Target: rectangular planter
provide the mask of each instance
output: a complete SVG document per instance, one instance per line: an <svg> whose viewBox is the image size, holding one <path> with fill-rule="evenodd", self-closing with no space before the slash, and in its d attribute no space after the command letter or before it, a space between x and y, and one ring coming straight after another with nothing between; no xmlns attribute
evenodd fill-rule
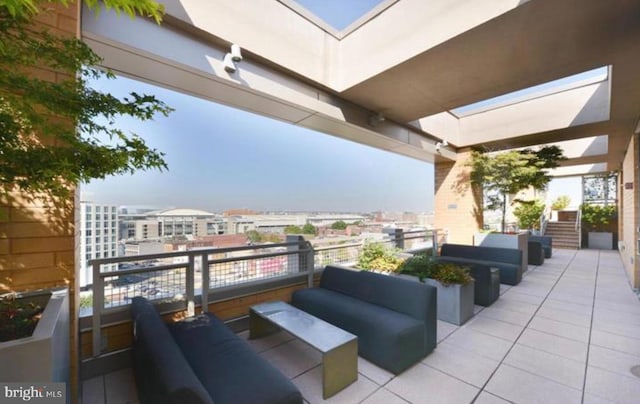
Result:
<svg viewBox="0 0 640 404"><path fill-rule="evenodd" d="M456 325L462 325L474 315L474 283L473 281L466 285L454 284L446 286L434 279L427 278L423 281L429 285L437 287L437 309L438 319ZM416 281L420 281L418 277L401 274L400 277Z"/></svg>
<svg viewBox="0 0 640 404"><path fill-rule="evenodd" d="M70 371L70 339L69 330L70 322L68 291L64 289L50 292L40 292L38 296L34 294L26 294L25 297L46 298L45 294L50 294L46 307L34 331L32 336L0 343L0 371L0 380L4 382L64 382L68 383Z"/></svg>
<svg viewBox="0 0 640 404"><path fill-rule="evenodd" d="M492 233L476 233L474 236L474 246L494 247L518 249L522 251L522 273L526 272L528 268L528 235L525 231L521 233L514 234Z"/></svg>
<svg viewBox="0 0 640 404"><path fill-rule="evenodd" d="M613 233L607 232L588 232L588 245L590 249L604 249L609 250L613 249Z"/></svg>

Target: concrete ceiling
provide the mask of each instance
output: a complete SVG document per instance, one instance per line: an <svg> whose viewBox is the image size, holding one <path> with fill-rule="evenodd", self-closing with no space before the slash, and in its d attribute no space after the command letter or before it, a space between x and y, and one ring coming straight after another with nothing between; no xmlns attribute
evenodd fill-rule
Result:
<svg viewBox="0 0 640 404"><path fill-rule="evenodd" d="M524 88L603 66L612 65L609 120L535 133L529 133L498 139L494 142L481 141L495 148L510 148L603 134L610 136L606 161L611 169L619 168L630 137L635 130L640 116L640 2L633 0L604 1L600 0L533 0L457 36L341 92L342 97L366 108L377 111L398 122L412 122L424 117ZM458 146L476 145L472 136L458 140Z"/></svg>

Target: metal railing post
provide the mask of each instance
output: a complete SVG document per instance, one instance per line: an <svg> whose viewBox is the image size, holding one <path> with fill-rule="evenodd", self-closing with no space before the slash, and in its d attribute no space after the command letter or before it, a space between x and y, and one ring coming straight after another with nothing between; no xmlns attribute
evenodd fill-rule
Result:
<svg viewBox="0 0 640 404"><path fill-rule="evenodd" d="M202 312L204 313L208 312L208 300L210 280L208 253L203 253L201 259L202 267L201 271L202 277L201 296Z"/></svg>
<svg viewBox="0 0 640 404"><path fill-rule="evenodd" d="M305 246L307 250L306 255L307 278L308 287L311 288L314 286L314 279L315 261L314 263L315 256L315 252L310 242L306 241Z"/></svg>
<svg viewBox="0 0 640 404"><path fill-rule="evenodd" d="M104 306L104 281L100 274L100 264L95 262L92 263L93 279L93 302L92 325L92 353L93 357L97 357L101 355L102 347L101 320L102 309Z"/></svg>
<svg viewBox="0 0 640 404"><path fill-rule="evenodd" d="M188 259L188 263L186 275L186 282L187 314L189 316L195 316L195 283L194 279L195 271L195 256L189 253Z"/></svg>
<svg viewBox="0 0 640 404"><path fill-rule="evenodd" d="M433 229L432 232L432 256L436 257L437 256L438 246L438 233L437 229Z"/></svg>
<svg viewBox="0 0 640 404"><path fill-rule="evenodd" d="M305 272L306 270L304 263L305 263L306 254L302 251L306 248L306 242L303 236L295 235L286 235L286 243L291 244L287 246L287 252L300 251L300 254L293 254L289 255L289 259L293 261L289 264L289 268L298 268L298 272Z"/></svg>

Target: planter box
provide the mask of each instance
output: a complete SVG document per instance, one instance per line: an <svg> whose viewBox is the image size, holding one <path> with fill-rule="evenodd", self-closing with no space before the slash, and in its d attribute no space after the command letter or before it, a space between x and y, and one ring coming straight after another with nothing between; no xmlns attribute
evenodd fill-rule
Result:
<svg viewBox="0 0 640 404"><path fill-rule="evenodd" d="M588 232L588 245L590 249L604 249L609 250L613 249L613 233L607 232Z"/></svg>
<svg viewBox="0 0 640 404"><path fill-rule="evenodd" d="M463 324L474 315L474 280L466 285L455 284L446 286L434 279L426 278L425 283L429 285L437 287L437 309L438 319L452 324L459 325ZM401 274L397 276L416 281L420 281L418 277Z"/></svg>
<svg viewBox="0 0 640 404"><path fill-rule="evenodd" d="M522 251L522 273L526 272L528 268L528 234L525 232L514 234L492 233L476 233L474 236L474 245L476 246L505 248L518 249Z"/></svg>
<svg viewBox="0 0 640 404"><path fill-rule="evenodd" d="M46 299L46 294L50 296L45 308L32 336L0 343L0 371L0 380L4 382L69 382L70 360L69 312L68 291L66 289L50 292L41 292L37 294L24 294L25 298Z"/></svg>

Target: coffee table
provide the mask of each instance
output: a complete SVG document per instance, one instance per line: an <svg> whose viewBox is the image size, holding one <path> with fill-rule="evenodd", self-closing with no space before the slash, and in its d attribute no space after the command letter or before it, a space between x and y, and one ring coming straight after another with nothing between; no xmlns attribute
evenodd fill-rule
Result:
<svg viewBox="0 0 640 404"><path fill-rule="evenodd" d="M259 338L273 333L283 329L322 353L323 377L323 399L329 398L357 380L357 336L345 331L288 304L281 301L276 301L255 305L250 308L250 339Z"/></svg>

